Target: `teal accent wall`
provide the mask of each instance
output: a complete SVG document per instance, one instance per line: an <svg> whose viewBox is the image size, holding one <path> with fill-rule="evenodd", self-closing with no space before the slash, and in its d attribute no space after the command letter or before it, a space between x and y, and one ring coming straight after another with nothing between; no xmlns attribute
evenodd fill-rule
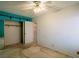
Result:
<svg viewBox="0 0 79 59"><path fill-rule="evenodd" d="M4 20L1 20L0 18L0 38L4 37Z"/></svg>
<svg viewBox="0 0 79 59"><path fill-rule="evenodd" d="M2 18L2 20L11 20L19 22L23 22L28 21L32 22L32 17L30 16L24 16L13 14L8 12L2 11L0 11L0 18Z"/></svg>

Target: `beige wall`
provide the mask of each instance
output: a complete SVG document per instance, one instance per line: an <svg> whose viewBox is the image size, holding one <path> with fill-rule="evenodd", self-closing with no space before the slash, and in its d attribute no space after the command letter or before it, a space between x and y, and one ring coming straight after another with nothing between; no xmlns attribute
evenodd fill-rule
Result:
<svg viewBox="0 0 79 59"><path fill-rule="evenodd" d="M65 8L59 12L55 13L51 12L52 11L45 13L47 14L44 14L34 18L34 22L37 22L37 28L38 26L37 31L37 36L38 44L43 46L46 47L50 48L51 49L56 50L60 52L64 53L73 57L79 57L79 55L76 54L77 51L79 51L79 5L73 5L75 6L71 6L67 8Z"/></svg>

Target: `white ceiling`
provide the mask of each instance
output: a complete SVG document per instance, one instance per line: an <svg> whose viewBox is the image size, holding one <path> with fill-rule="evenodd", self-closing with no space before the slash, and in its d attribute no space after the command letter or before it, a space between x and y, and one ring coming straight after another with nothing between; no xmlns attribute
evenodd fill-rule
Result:
<svg viewBox="0 0 79 59"><path fill-rule="evenodd" d="M0 10L1 10L13 13L25 16L34 16L34 13L32 8L30 7L34 6L31 4L34 2L28 1L15 1L17 2L13 1L0 1ZM60 10L71 5L78 4L79 2L77 1L48 1L44 3L46 5L47 9L49 9L55 11Z"/></svg>

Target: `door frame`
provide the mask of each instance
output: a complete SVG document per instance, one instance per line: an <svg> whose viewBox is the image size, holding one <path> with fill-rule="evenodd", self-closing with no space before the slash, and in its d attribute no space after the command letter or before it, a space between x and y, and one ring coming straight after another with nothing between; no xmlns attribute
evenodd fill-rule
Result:
<svg viewBox="0 0 79 59"><path fill-rule="evenodd" d="M24 46L25 42L25 22L22 22L21 32L22 34L22 43Z"/></svg>
<svg viewBox="0 0 79 59"><path fill-rule="evenodd" d="M23 39L24 34L23 30L25 29L23 29L24 25L23 23L25 22L19 22L20 24L20 30L21 28L20 33L20 38L22 39L18 39L21 41L18 43L23 44L24 44L24 37ZM4 36L4 49L6 47L5 42L5 33ZM10 26L8 25L6 25L6 26ZM17 25L12 25L15 26ZM5 24L4 26L5 28ZM4 20L4 22L5 22L5 21ZM4 32L5 32L5 31L4 30ZM22 43L22 41L23 41L23 42Z"/></svg>

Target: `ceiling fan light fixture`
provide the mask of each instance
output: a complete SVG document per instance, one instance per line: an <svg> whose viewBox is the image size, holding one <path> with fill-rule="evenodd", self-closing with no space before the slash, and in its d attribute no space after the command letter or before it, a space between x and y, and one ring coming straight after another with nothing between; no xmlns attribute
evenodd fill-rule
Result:
<svg viewBox="0 0 79 59"><path fill-rule="evenodd" d="M39 8L34 8L34 12L37 13L38 13L42 10Z"/></svg>
<svg viewBox="0 0 79 59"><path fill-rule="evenodd" d="M41 2L39 1L33 1L34 5L34 7L39 7L39 6Z"/></svg>
<svg viewBox="0 0 79 59"><path fill-rule="evenodd" d="M45 10L45 6L44 6L43 2L39 1L34 1L35 6L34 7L34 12L37 13L41 12L41 11Z"/></svg>

